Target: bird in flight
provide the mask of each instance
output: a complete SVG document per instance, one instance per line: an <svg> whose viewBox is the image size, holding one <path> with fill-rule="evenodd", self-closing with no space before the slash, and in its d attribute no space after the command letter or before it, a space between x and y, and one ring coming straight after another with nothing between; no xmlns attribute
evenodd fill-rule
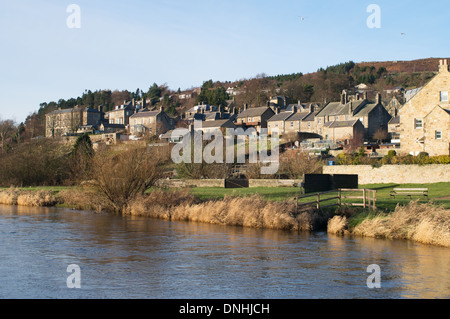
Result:
<svg viewBox="0 0 450 319"><path fill-rule="evenodd" d="M405 33L401 33L402 36L407 34L405 34Z"/></svg>
<svg viewBox="0 0 450 319"><path fill-rule="evenodd" d="M305 18L300 16L299 17L302 22L303 20L304 22Z"/></svg>

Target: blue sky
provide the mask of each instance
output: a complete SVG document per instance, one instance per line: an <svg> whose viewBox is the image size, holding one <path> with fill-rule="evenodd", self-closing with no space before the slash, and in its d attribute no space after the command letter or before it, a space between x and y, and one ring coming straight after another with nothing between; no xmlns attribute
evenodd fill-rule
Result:
<svg viewBox="0 0 450 319"><path fill-rule="evenodd" d="M206 80L232 81L256 76L261 73L272 75L299 72L315 72L318 68L352 60L356 62L367 61L404 60L433 57L447 57L450 48L447 26L450 16L447 0L412 1L310 0L229 0L225 1L203 0L131 0L125 1L83 0L20 0L10 1L0 0L0 119L11 118L18 122L24 121L27 115L38 109L40 103L81 96L84 90L112 89L147 90L153 83L164 84L175 90L199 86ZM70 4L77 4L81 9L81 29L70 29L65 22L70 14L65 11ZM381 9L381 29L368 29L366 22L371 13L366 12L369 4L377 4Z"/></svg>

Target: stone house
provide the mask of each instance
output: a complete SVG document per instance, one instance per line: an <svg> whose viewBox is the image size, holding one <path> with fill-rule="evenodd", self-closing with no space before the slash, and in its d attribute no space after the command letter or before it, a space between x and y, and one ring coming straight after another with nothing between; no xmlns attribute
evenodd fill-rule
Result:
<svg viewBox="0 0 450 319"><path fill-rule="evenodd" d="M97 129L102 122L103 114L99 106L100 110L76 106L77 107L66 109L59 109L46 114L46 122L45 127L46 133L46 137L53 137L76 133L83 128L89 128L93 130Z"/></svg>
<svg viewBox="0 0 450 319"><path fill-rule="evenodd" d="M427 152L430 156L441 155L449 155L450 141L449 133L450 109L449 99L450 83L450 74L447 60L440 60L439 72L399 110L400 122L400 152L406 154L416 155L421 152Z"/></svg>
<svg viewBox="0 0 450 319"><path fill-rule="evenodd" d="M228 119L222 119L218 120L208 121L203 121L199 122L197 131L201 131L204 133L211 133L217 130L221 130L223 134L224 133L225 133L227 128L235 129L236 127L232 120ZM193 128L196 129L196 127L194 124Z"/></svg>
<svg viewBox="0 0 450 319"><path fill-rule="evenodd" d="M133 102L131 101L129 102L125 102L123 105L117 106L112 110L106 113L106 117L108 120L109 124L112 124L129 125L129 118L135 113L137 109Z"/></svg>
<svg viewBox="0 0 450 319"><path fill-rule="evenodd" d="M364 127L365 131L364 137L367 139L372 139L374 134L380 129L387 132L388 128L388 123L392 118L382 103L381 94L377 94L375 102L372 102L368 100L366 95L361 99L358 94L355 100L349 101L348 95L346 91L344 91L341 96L341 102L332 102L328 104L315 115L317 128L318 133L322 131L326 124L331 122L346 121L345 122L359 120Z"/></svg>
<svg viewBox="0 0 450 319"><path fill-rule="evenodd" d="M390 136L391 140L391 143L400 143L400 118L399 116L395 116L389 121L388 126L388 132Z"/></svg>
<svg viewBox="0 0 450 319"><path fill-rule="evenodd" d="M293 108L292 111L284 112L279 112L279 109L276 110L276 114L271 117L267 122L268 134L272 135L273 132L278 132L278 134L282 135L286 133L286 128L285 130L286 122L287 120L296 113L296 108Z"/></svg>
<svg viewBox="0 0 450 319"><path fill-rule="evenodd" d="M310 132L311 124L310 126L310 121L306 122L305 119L313 113L313 109L309 109L301 107L299 110L296 105L291 105L287 111L282 112L278 112L268 120L268 126L269 134L276 130L281 135L290 133L303 132Z"/></svg>
<svg viewBox="0 0 450 319"><path fill-rule="evenodd" d="M386 109L392 117L396 117L397 116L399 111L403 105L395 95L387 104L385 108L387 108Z"/></svg>
<svg viewBox="0 0 450 319"><path fill-rule="evenodd" d="M341 142L344 144L348 144L349 140L356 138L360 138L362 139L365 133L365 129L362 123L357 119L347 121L337 121L329 122L324 126L323 131L325 140L331 140L337 142Z"/></svg>
<svg viewBox="0 0 450 319"><path fill-rule="evenodd" d="M270 107L266 106L264 107L248 108L248 105L244 105L244 109L236 118L236 125L246 128L254 127L259 134L263 128L267 128L267 121L276 113Z"/></svg>
<svg viewBox="0 0 450 319"><path fill-rule="evenodd" d="M174 119L170 118L165 112L163 106L158 110L151 111L145 110L134 114L129 118L130 124L130 133L135 134L143 134L158 135L163 134L170 130L174 129Z"/></svg>

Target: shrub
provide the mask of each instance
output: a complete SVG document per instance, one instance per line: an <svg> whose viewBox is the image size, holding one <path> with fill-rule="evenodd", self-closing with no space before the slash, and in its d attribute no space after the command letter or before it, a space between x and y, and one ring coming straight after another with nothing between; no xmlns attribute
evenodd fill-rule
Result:
<svg viewBox="0 0 450 319"><path fill-rule="evenodd" d="M168 149L162 148L155 148L150 150L145 147L138 147L134 146L127 150L118 152L110 151L97 152L93 159L93 163L91 173L94 188L98 191L103 200L111 206L108 209L118 212L124 212L131 201L155 185L156 181L162 177L164 173L162 167L167 161L169 157Z"/></svg>
<svg viewBox="0 0 450 319"><path fill-rule="evenodd" d="M64 183L68 176L68 166L70 150L70 145L62 144L50 139L42 139L20 144L7 153L1 154L0 159L2 165L0 165L0 186L7 187L12 185L20 187L25 186L47 186L60 185Z"/></svg>

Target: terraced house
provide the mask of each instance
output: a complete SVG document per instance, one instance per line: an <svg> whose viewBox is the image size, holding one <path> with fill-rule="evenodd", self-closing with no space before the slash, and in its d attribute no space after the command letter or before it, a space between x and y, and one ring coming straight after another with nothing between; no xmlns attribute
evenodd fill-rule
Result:
<svg viewBox="0 0 450 319"><path fill-rule="evenodd" d="M270 135L274 131L278 131L280 135L299 132L314 132L314 113L314 104L307 105L303 105L299 103L299 104L290 105L286 110L282 112L278 112L268 120L268 130Z"/></svg>
<svg viewBox="0 0 450 319"><path fill-rule="evenodd" d="M236 125L246 128L252 127L255 128L258 133L260 133L262 128L267 128L267 121L276 113L268 106L264 107L248 108L248 105L244 105L244 111L237 115L236 121Z"/></svg>
<svg viewBox="0 0 450 319"><path fill-rule="evenodd" d="M345 122L350 125L356 120L359 120L364 128L364 139L373 139L374 134L380 130L387 132L388 130L388 124L392 117L388 112L382 103L381 94L377 94L375 102L370 102L365 94L361 99L358 94L355 100L349 101L348 94L345 90L341 96L340 102L332 102L328 104L319 112L315 116L319 134L324 135L324 139L331 139L331 136L326 136L326 129L331 126L336 127L344 125L336 124L332 125L333 122Z"/></svg>
<svg viewBox="0 0 450 319"><path fill-rule="evenodd" d="M400 127L400 152L407 154L416 155L422 152L426 152L431 156L446 155L450 155L450 103L449 99L450 85L450 74L447 60L440 60L439 71L424 87L407 102L403 106L399 111Z"/></svg>

